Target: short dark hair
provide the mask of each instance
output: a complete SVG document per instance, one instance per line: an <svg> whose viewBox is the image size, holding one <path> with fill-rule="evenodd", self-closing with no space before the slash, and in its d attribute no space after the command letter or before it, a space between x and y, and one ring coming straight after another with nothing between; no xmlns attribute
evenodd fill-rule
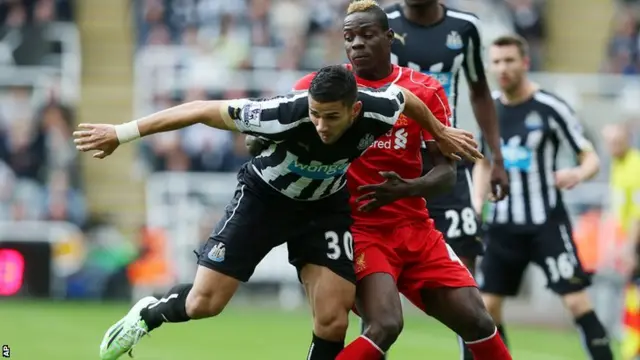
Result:
<svg viewBox="0 0 640 360"><path fill-rule="evenodd" d="M511 35L504 35L499 37L492 42L492 45L500 47L507 46L516 46L519 52L522 57L527 57L529 54L529 47L527 41L522 37L518 35L513 34Z"/></svg>
<svg viewBox="0 0 640 360"><path fill-rule="evenodd" d="M330 102L341 101L348 106L352 105L356 102L358 94L357 82L352 72L342 65L332 65L321 68L316 74L310 84L308 92L311 97L316 101L321 102Z"/></svg>
<svg viewBox="0 0 640 360"><path fill-rule="evenodd" d="M360 12L365 12L374 15L377 25L379 25L384 32L390 29L390 27L387 15L383 9L379 5L375 0L353 0L350 4L347 10L347 15Z"/></svg>

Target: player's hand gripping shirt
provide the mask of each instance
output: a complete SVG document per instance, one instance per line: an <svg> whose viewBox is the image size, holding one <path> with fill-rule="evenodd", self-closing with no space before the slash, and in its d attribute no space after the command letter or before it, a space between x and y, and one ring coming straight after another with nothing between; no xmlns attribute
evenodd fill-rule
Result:
<svg viewBox="0 0 640 360"><path fill-rule="evenodd" d="M412 22L404 17L400 3L385 8L391 28L395 31L395 40L392 45L392 62L399 65L428 74L436 78L443 86L452 109L453 115L452 126L457 126L456 108L460 70L463 69L468 82L475 83L486 80L482 58L482 48L479 19L472 14L451 9L444 7L444 16L441 21L430 26L423 26Z"/></svg>
<svg viewBox="0 0 640 360"><path fill-rule="evenodd" d="M356 226L396 226L402 223L417 221L425 221L428 217L424 199L420 198L405 198L384 206L370 213L364 213L357 210L358 206L355 202L356 198L363 194L357 190L361 185L382 183L386 180L378 173L382 171L391 171L395 172L404 179L413 179L421 176L422 168L421 148L423 141L432 141L433 137L415 122L402 114L392 127L387 130L382 136L370 144L366 152L350 166L347 175L347 185L351 195L352 215L356 222ZM382 88L389 84L396 84L410 91L423 101L436 117L445 125L449 126L449 118L451 114L443 88L437 80L413 70L394 65L392 73L387 78L376 81L370 81L356 77L358 85L373 88ZM300 90L308 88L315 74L309 74L298 81L293 89Z"/></svg>
<svg viewBox="0 0 640 360"><path fill-rule="evenodd" d="M387 133L392 128L404 108L405 98L400 88L392 85L378 90L366 89L359 89L358 99L363 104L361 113L352 126L333 144L323 144L309 116L308 95L307 91L293 92L287 95L264 99L238 100L229 106L228 113L234 121L239 131L270 140L270 146L259 155L252 159L250 165L257 175L274 189L288 197L297 200L316 200L332 195L344 187L346 181L345 174L350 164L381 136Z"/></svg>

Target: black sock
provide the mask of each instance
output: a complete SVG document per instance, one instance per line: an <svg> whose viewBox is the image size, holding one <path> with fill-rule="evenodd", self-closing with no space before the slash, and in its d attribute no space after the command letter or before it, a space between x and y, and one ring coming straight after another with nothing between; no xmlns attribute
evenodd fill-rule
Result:
<svg viewBox="0 0 640 360"><path fill-rule="evenodd" d="M504 343L507 348L509 347L505 328L501 324L497 324L497 328L498 332Z"/></svg>
<svg viewBox="0 0 640 360"><path fill-rule="evenodd" d="M335 360L338 354L343 350L344 346L344 341L336 342L323 339L318 337L314 332L312 342L308 353L307 360Z"/></svg>
<svg viewBox="0 0 640 360"><path fill-rule="evenodd" d="M190 319L186 312L186 299L192 287L192 284L181 284L173 287L157 302L142 310L141 309L140 315L147 325L150 331L158 327L165 322L185 322L190 320Z"/></svg>
<svg viewBox="0 0 640 360"><path fill-rule="evenodd" d="M576 319L576 324L583 337L583 344L593 360L614 360L610 346L610 341L607 335L606 331L594 312L590 311Z"/></svg>

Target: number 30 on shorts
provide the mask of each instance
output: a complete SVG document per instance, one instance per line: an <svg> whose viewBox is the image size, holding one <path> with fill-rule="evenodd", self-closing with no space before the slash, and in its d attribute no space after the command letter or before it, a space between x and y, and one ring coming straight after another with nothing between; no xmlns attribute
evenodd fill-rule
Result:
<svg viewBox="0 0 640 360"><path fill-rule="evenodd" d="M352 261L354 256L353 241L353 236L349 231L345 231L341 237L337 232L333 231L326 231L325 234L325 238L328 242L328 250L327 257L332 260L336 260L340 258L343 252L348 259Z"/></svg>
<svg viewBox="0 0 640 360"><path fill-rule="evenodd" d="M463 235L472 236L476 235L477 231L477 220L476 215L473 209L469 207L465 207L459 212L452 209L445 211L445 218L449 220L450 224L447 230L446 237L449 239L457 238Z"/></svg>

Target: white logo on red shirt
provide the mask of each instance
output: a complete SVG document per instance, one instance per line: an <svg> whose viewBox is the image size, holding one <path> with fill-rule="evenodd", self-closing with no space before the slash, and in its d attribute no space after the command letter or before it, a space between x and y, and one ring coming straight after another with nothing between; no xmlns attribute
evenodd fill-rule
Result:
<svg viewBox="0 0 640 360"><path fill-rule="evenodd" d="M398 150L407 148L408 137L408 133L405 128L401 128L396 130L393 129L388 131L385 135L384 139L374 141L371 147L381 149L392 149Z"/></svg>
<svg viewBox="0 0 640 360"><path fill-rule="evenodd" d="M398 150L399 149L406 149L407 143L407 138L408 134L407 131L403 128L398 129L395 133L394 149Z"/></svg>

